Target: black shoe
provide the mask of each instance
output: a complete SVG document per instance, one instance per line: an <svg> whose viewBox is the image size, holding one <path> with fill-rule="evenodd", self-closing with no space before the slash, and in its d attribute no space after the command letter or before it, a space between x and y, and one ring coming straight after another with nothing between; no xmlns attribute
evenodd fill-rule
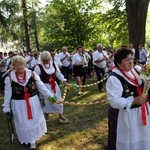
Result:
<svg viewBox="0 0 150 150"><path fill-rule="evenodd" d="M99 89L99 92L104 92L104 91L103 87L100 91Z"/></svg>

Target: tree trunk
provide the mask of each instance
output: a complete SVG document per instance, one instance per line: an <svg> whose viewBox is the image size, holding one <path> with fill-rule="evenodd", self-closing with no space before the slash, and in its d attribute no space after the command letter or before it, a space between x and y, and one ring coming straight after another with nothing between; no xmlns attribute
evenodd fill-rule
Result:
<svg viewBox="0 0 150 150"><path fill-rule="evenodd" d="M24 26L25 36L27 51L30 52L31 51L30 46L30 41L28 27L27 13L27 11L26 0L22 0L22 4L23 14Z"/></svg>
<svg viewBox="0 0 150 150"><path fill-rule="evenodd" d="M146 21L148 8L149 2L149 0L126 0L126 8L128 20L129 39L129 42L132 43L133 43L134 47L136 50L136 56L135 54L136 59L139 59L138 45L141 44L145 45L145 35Z"/></svg>
<svg viewBox="0 0 150 150"><path fill-rule="evenodd" d="M35 36L35 40L37 51L40 51L39 44L38 40L37 29L35 29L34 36Z"/></svg>
<svg viewBox="0 0 150 150"><path fill-rule="evenodd" d="M35 40L37 51L40 51L38 38L37 25L36 19L37 15L36 17L36 11L34 15L34 21L33 19L34 23L34 34Z"/></svg>

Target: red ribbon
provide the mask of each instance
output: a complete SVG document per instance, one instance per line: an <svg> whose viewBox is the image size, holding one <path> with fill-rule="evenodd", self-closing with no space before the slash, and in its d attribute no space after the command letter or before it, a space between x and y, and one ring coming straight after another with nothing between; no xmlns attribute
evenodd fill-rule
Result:
<svg viewBox="0 0 150 150"><path fill-rule="evenodd" d="M141 105L141 110L142 114L141 112L142 121L144 126L147 125L146 114L146 110L145 103Z"/></svg>
<svg viewBox="0 0 150 150"><path fill-rule="evenodd" d="M27 112L28 120L33 119L32 112L29 100L30 96L30 95L27 91L26 93L27 88L25 86L24 91L24 98L26 102L27 110Z"/></svg>
<svg viewBox="0 0 150 150"><path fill-rule="evenodd" d="M50 82L51 88L54 92L55 94L56 92L56 83L52 76L51 75L49 80Z"/></svg>
<svg viewBox="0 0 150 150"><path fill-rule="evenodd" d="M137 85L137 89L136 89L139 96L142 96L142 93L143 91L140 85L139 85L137 77L135 75L131 69L131 71L132 75L133 73L134 79L131 78L124 73L124 71L120 70L121 72L128 80L136 85ZM147 125L146 115L146 111L148 116L149 115L148 106L147 107L147 102L146 102L142 104L141 107L141 117L143 124L143 125Z"/></svg>
<svg viewBox="0 0 150 150"><path fill-rule="evenodd" d="M146 111L148 116L149 114L148 107L146 102L142 104L141 107L141 116L143 124L143 125L147 125L146 115ZM142 96L142 89L140 85L138 85L137 88L137 92L139 96Z"/></svg>

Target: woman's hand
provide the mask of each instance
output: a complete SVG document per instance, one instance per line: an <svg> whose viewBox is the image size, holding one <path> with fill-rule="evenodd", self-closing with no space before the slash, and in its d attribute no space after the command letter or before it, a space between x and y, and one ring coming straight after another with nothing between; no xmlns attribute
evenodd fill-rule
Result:
<svg viewBox="0 0 150 150"><path fill-rule="evenodd" d="M84 61L81 61L79 65L84 65Z"/></svg>
<svg viewBox="0 0 150 150"><path fill-rule="evenodd" d="M45 105L44 99L40 99L41 108L42 107L46 106Z"/></svg>
<svg viewBox="0 0 150 150"><path fill-rule="evenodd" d="M63 84L66 86L69 84L65 81L63 81Z"/></svg>
<svg viewBox="0 0 150 150"><path fill-rule="evenodd" d="M146 98L140 97L142 96L138 96L136 97L135 97L133 102L132 105L137 104L135 105L140 105L146 102Z"/></svg>

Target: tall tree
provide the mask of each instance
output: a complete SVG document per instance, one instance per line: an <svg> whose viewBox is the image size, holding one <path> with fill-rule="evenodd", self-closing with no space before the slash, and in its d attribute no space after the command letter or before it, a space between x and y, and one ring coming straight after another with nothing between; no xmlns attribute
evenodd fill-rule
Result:
<svg viewBox="0 0 150 150"><path fill-rule="evenodd" d="M38 34L37 27L37 23L36 19L37 17L36 12L33 13L34 17L33 21L34 29L34 34L36 47L37 51L40 51L39 45Z"/></svg>
<svg viewBox="0 0 150 150"><path fill-rule="evenodd" d="M36 50L39 51L40 51L39 43L38 34L38 17L37 17L39 12L40 12L39 8L38 7L39 2L37 1L33 1L35 0L29 2L31 2L31 7L32 5L30 12L29 10L30 16L29 14L30 20L30 26L31 30L30 35L32 41L31 42L33 41L35 44ZM32 33L33 35L33 40L32 37Z"/></svg>
<svg viewBox="0 0 150 150"><path fill-rule="evenodd" d="M65 0L67 1L59 0L54 0L47 6L43 22L45 22L45 31L44 36L47 36L47 39L49 39L50 47L54 46L59 48L64 45L71 46L69 47L73 49L78 45L84 45L88 43L92 38L92 37L96 31L98 33L96 33L99 39L100 36L100 31L99 33L100 25L99 20L95 18L99 18L98 14L96 17L96 9L100 8L99 7L99 3L97 0L89 2L89 0L82 0L78 1L74 0ZM97 31L95 30L98 29Z"/></svg>
<svg viewBox="0 0 150 150"><path fill-rule="evenodd" d="M26 45L27 51L31 52L29 51L31 51L30 46L30 40L28 26L27 12L27 5L26 0L22 0L22 5L23 13L24 27L25 35Z"/></svg>
<svg viewBox="0 0 150 150"><path fill-rule="evenodd" d="M139 58L138 47L139 44L145 44L145 37L146 21L148 8L149 2L149 0L126 0L126 7L128 22L129 38L129 42L131 42L133 43L135 48L136 48L136 58Z"/></svg>
<svg viewBox="0 0 150 150"><path fill-rule="evenodd" d="M6 42L12 38L14 38L15 34L16 35L13 31L12 33L12 21L13 21L15 17L15 13L18 9L18 0L8 0L10 1L6 0L8 1L4 0L1 0L0 3L0 39L1 43L5 43Z"/></svg>
<svg viewBox="0 0 150 150"><path fill-rule="evenodd" d="M129 40L128 31L128 29L127 24L128 26L127 19L127 14L125 10L125 1L123 0L107 0L107 6L111 6L111 9L109 9L105 12L102 16L101 22L105 23L104 24L104 28L105 32L109 35L108 37L109 41L108 45L112 47L112 48L116 48L121 46L122 45L127 45Z"/></svg>

